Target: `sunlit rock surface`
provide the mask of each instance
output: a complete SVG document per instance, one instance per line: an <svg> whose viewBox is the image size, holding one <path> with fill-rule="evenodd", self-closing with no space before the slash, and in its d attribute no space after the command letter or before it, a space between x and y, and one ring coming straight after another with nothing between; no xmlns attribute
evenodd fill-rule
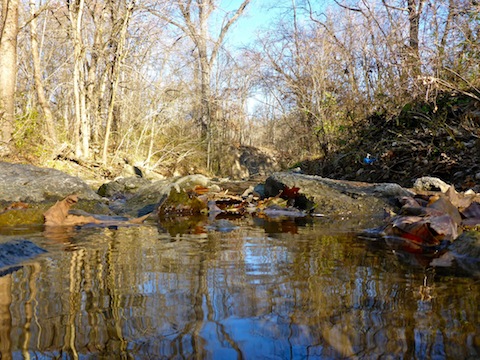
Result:
<svg viewBox="0 0 480 360"><path fill-rule="evenodd" d="M81 199L92 200L99 200L100 198L84 181L77 177L71 176L56 169L36 167L32 165L18 164L13 164L4 162L0 162L0 201L9 202L19 201L30 202L52 201L61 199L71 194L77 194Z"/></svg>
<svg viewBox="0 0 480 360"><path fill-rule="evenodd" d="M415 181L413 186L415 190L420 191L437 191L446 192L450 187L451 186L440 179L435 177L422 177L420 178L419 178Z"/></svg>
<svg viewBox="0 0 480 360"><path fill-rule="evenodd" d="M265 193L266 197L278 195L281 190L286 186L290 188L296 187L300 189L298 194L303 194L306 198L312 200L315 204L316 212L326 215L359 216L370 216L382 213L387 209L391 209L395 206L393 202L397 197L406 196L411 196L412 192L395 183L380 183L376 184L330 179L317 176L288 172L280 172L274 174L267 179L265 185Z"/></svg>

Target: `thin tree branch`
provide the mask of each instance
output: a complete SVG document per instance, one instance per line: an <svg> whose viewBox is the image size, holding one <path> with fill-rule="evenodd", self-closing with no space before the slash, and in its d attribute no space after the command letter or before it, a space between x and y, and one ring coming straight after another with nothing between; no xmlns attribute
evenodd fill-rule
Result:
<svg viewBox="0 0 480 360"><path fill-rule="evenodd" d="M221 29L219 36L215 45L212 51L210 62L211 64L213 61L213 59L215 59L219 49L229 29L238 18L240 17L251 0L244 0L243 2L236 11L235 13L227 22Z"/></svg>
<svg viewBox="0 0 480 360"><path fill-rule="evenodd" d="M336 0L334 0L335 3L341 7L351 11L359 12L363 12L363 10L359 8L356 8L350 7L346 5L340 3Z"/></svg>
<svg viewBox="0 0 480 360"><path fill-rule="evenodd" d="M388 4L387 3L385 0L382 0L382 4L383 3L385 7L390 8L395 10L404 11L408 11L408 8L404 8L395 6Z"/></svg>

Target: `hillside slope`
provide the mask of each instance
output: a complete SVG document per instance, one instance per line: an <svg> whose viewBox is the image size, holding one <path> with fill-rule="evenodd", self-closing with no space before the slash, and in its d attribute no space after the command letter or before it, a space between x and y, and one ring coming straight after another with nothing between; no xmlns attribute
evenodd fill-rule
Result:
<svg viewBox="0 0 480 360"><path fill-rule="evenodd" d="M372 182L396 182L403 186L411 186L416 178L423 176L434 176L454 185L460 190L472 188L480 192L480 101L471 96L463 94L445 94L434 103L406 104L398 116L390 118L380 115L370 117L364 126L361 126L351 141L339 151L323 159L306 161L301 164L302 170L306 173L341 179ZM364 160L370 153L372 160Z"/></svg>

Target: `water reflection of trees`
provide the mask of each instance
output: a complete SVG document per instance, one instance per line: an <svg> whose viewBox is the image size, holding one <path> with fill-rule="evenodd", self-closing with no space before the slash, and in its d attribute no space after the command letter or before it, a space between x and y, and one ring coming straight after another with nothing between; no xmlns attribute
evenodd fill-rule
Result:
<svg viewBox="0 0 480 360"><path fill-rule="evenodd" d="M12 324L12 319L10 311L10 306L12 302L11 288L12 286L12 276L10 274L0 277L0 359L11 359L11 344L10 333Z"/></svg>
<svg viewBox="0 0 480 360"><path fill-rule="evenodd" d="M391 253L383 252L377 255L347 236L315 234L311 229L299 229L298 234L278 234L271 238L255 227L226 234L214 232L204 236L162 237L151 226L113 230L107 229L76 232L68 248L0 279L0 349L4 359L9 351L34 351L60 357L64 355L75 358L81 354L109 355L124 358L134 355L152 356L160 354L170 357L208 356L212 352L222 351L233 357L254 353L261 356L272 350L283 357L357 355L371 357L400 354L405 357L429 357L444 353L468 356L478 350L479 314L479 284L467 279L437 283L436 273L401 265ZM473 289L469 294L461 293L468 284Z"/></svg>

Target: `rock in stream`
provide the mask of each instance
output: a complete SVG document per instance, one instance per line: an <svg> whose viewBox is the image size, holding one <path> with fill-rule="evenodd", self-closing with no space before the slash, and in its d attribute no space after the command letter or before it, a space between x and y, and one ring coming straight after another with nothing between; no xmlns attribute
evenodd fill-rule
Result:
<svg viewBox="0 0 480 360"><path fill-rule="evenodd" d="M71 194L77 194L80 198L88 200L100 200L100 198L84 181L77 177L71 176L58 170L49 168L43 168L31 165L21 164L15 164L4 162L0 162L0 201L7 202L16 202L20 201L30 203L36 203L46 201L53 201L61 199Z"/></svg>
<svg viewBox="0 0 480 360"><path fill-rule="evenodd" d="M299 188L299 194L303 194L306 198L311 200L315 205L315 211L328 216L361 217L370 217L383 214L385 210L396 208L395 199L402 196L411 196L413 193L397 184L391 183L368 183L330 179L317 176L300 174L289 172L280 172L272 175L265 181L265 197L277 196L286 186L290 188Z"/></svg>

